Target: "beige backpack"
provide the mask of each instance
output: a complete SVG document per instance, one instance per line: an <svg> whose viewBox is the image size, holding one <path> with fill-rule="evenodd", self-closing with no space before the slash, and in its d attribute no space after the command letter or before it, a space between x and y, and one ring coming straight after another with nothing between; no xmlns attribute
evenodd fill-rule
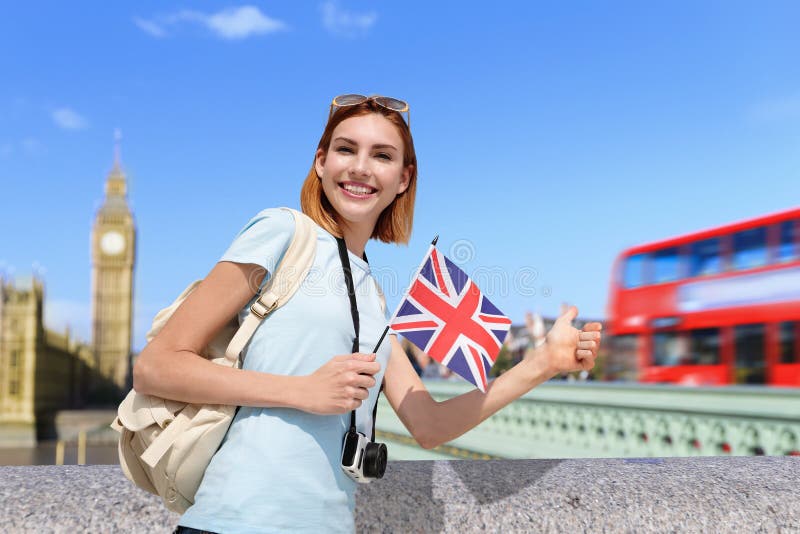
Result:
<svg viewBox="0 0 800 534"><path fill-rule="evenodd" d="M181 514L191 505L209 462L219 447L235 415L236 406L203 404L192 404L141 394L132 389L118 408L118 416L110 426L121 433L118 448L120 464L126 476L139 487L161 497L167 508ZM240 354L263 319L270 313L287 302L304 280L313 262L316 248L316 232L314 223L306 215L283 207L293 213L295 221L295 231L293 239L274 273L250 308L250 313L239 326L236 316L226 325L205 349L201 355L220 365L240 367ZM195 281L187 287L175 301L156 315L147 336L148 343L158 334L178 307L202 281Z"/></svg>

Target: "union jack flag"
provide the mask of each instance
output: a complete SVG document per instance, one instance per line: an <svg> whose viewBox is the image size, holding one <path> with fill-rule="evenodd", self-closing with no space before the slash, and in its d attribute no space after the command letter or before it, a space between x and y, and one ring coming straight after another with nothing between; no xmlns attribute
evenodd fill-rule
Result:
<svg viewBox="0 0 800 534"><path fill-rule="evenodd" d="M511 320L507 317L485 297L475 283L459 268L432 245L407 293L390 321L391 329L401 334L428 355L478 387L484 393L487 387L487 377L511 325Z"/></svg>

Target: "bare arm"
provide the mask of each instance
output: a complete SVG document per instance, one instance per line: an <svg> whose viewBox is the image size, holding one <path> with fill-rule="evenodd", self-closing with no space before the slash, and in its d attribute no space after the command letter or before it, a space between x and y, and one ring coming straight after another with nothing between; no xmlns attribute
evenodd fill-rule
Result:
<svg viewBox="0 0 800 534"><path fill-rule="evenodd" d="M490 383L485 394L475 390L441 402L435 402L414 370L395 336L391 336L392 342L392 352L386 372L385 394L398 416L415 439L424 448L432 448L456 438L475 427L493 414L543 382L566 370L589 369L593 367L600 338L601 324L591 322L580 332L569 324L578 311L571 309L561 317L548 335L548 342L536 349L520 363Z"/></svg>
<svg viewBox="0 0 800 534"><path fill-rule="evenodd" d="M472 391L442 402L433 399L411 365L396 336L392 336L392 351L386 373L385 394L396 413L420 446L428 450L458 437L476 426L499 410L537 385L552 377L541 365L542 358L527 359L491 382L485 394L477 390ZM544 351L544 347L535 350Z"/></svg>
<svg viewBox="0 0 800 534"><path fill-rule="evenodd" d="M297 377L282 376L220 366L202 357L199 353L221 329L253 296L266 271L258 265L218 262L202 282L175 312L163 329L141 352L133 368L134 389L138 392L193 403L212 403L252 406L297 406L295 396Z"/></svg>
<svg viewBox="0 0 800 534"><path fill-rule="evenodd" d="M345 413L358 407L368 395L368 388L376 384L373 375L381 369L373 354L345 354L335 356L309 376L285 376L216 365L198 354L232 317L252 298L265 274L259 265L219 262L174 313L162 330L141 352L133 368L134 389L138 392L186 402L265 407L289 407L317 414L334 414Z"/></svg>

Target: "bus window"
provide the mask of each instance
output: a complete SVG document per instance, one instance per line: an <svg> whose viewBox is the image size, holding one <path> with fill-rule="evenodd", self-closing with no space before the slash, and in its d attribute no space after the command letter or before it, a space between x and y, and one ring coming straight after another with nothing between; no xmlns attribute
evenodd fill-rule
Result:
<svg viewBox="0 0 800 534"><path fill-rule="evenodd" d="M749 324L734 326L735 346L735 360L736 364L735 375L736 383L755 384L763 384L765 380L765 328L763 324Z"/></svg>
<svg viewBox="0 0 800 534"><path fill-rule="evenodd" d="M645 284L645 269L647 262L647 254L639 254L628 257L625 261L623 276L623 284L625 288L632 288L639 287Z"/></svg>
<svg viewBox="0 0 800 534"><path fill-rule="evenodd" d="M736 233L733 237L733 268L738 270L761 266L767 264L767 231L766 227L759 227Z"/></svg>
<svg viewBox="0 0 800 534"><path fill-rule="evenodd" d="M718 328L709 328L705 329L698 329L689 331L690 355L691 363L699 365L716 365L720 363L720 337Z"/></svg>
<svg viewBox="0 0 800 534"><path fill-rule="evenodd" d="M655 252L653 256L654 283L667 282L677 280L680 276L680 260L679 249L674 247Z"/></svg>
<svg viewBox="0 0 800 534"><path fill-rule="evenodd" d="M606 379L611 380L617 380L634 381L638 379L637 373L638 365L637 351L639 336L631 334L626 335L611 336L611 349L606 359Z"/></svg>
<svg viewBox="0 0 800 534"><path fill-rule="evenodd" d="M675 366L684 363L685 350L683 350L683 344L678 332L662 332L653 334L653 365L658 366Z"/></svg>
<svg viewBox="0 0 800 534"><path fill-rule="evenodd" d="M798 244L800 240L800 230L798 229L799 221L785 221L779 225L779 238L777 254L777 262L789 261L797 258L799 254L798 248L800 248Z"/></svg>
<svg viewBox="0 0 800 534"><path fill-rule="evenodd" d="M780 345L780 363L800 363L800 354L798 354L798 334L800 331L800 321L789 321L780 323L779 327Z"/></svg>
<svg viewBox="0 0 800 534"><path fill-rule="evenodd" d="M697 276L713 274L721 272L722 268L721 246L721 242L719 238L711 238L706 240L698 242L692 244L691 248L690 267L690 276Z"/></svg>

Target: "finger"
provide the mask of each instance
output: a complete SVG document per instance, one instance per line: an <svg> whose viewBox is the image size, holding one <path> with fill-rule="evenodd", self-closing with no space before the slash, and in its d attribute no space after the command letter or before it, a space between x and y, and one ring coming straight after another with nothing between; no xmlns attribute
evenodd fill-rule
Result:
<svg viewBox="0 0 800 534"><path fill-rule="evenodd" d="M589 341L579 341L577 347L579 349L584 349L588 350L593 351L597 349L597 344L596 342L592 340L587 340Z"/></svg>
<svg viewBox="0 0 800 534"><path fill-rule="evenodd" d="M594 355L592 351L591 350L583 349L578 349L576 352L576 357L580 360L593 357Z"/></svg>
<svg viewBox="0 0 800 534"><path fill-rule="evenodd" d="M376 354L374 353L354 353L351 355L353 359L355 359L363 361L372 361L376 359Z"/></svg>
<svg viewBox="0 0 800 534"><path fill-rule="evenodd" d="M600 332L589 332L581 331L579 335L579 341L583 341L593 340L596 341L602 338Z"/></svg>
<svg viewBox="0 0 800 534"><path fill-rule="evenodd" d="M354 393L353 398L360 400L365 400L369 397L369 393L368 389L362 387L358 387Z"/></svg>
<svg viewBox="0 0 800 534"><path fill-rule="evenodd" d="M345 396L351 399L364 400L369 396L369 390L365 388L352 386L345 387L343 392Z"/></svg>
<svg viewBox="0 0 800 534"><path fill-rule="evenodd" d="M376 382L375 378L373 376L365 374L359 374L352 380L352 384L358 387L365 388L369 389L375 386Z"/></svg>
<svg viewBox="0 0 800 534"><path fill-rule="evenodd" d="M583 326L583 331L598 331L598 332L602 330L602 323L596 322L590 322L592 323L588 323Z"/></svg>
<svg viewBox="0 0 800 534"><path fill-rule="evenodd" d="M350 370L354 371L355 373L369 375L374 375L380 371L380 363L376 362L365 361L361 361L353 360L350 364Z"/></svg>
<svg viewBox="0 0 800 534"><path fill-rule="evenodd" d="M577 317L578 313L578 308L575 306L570 306L557 320L562 320L567 322L571 322Z"/></svg>

